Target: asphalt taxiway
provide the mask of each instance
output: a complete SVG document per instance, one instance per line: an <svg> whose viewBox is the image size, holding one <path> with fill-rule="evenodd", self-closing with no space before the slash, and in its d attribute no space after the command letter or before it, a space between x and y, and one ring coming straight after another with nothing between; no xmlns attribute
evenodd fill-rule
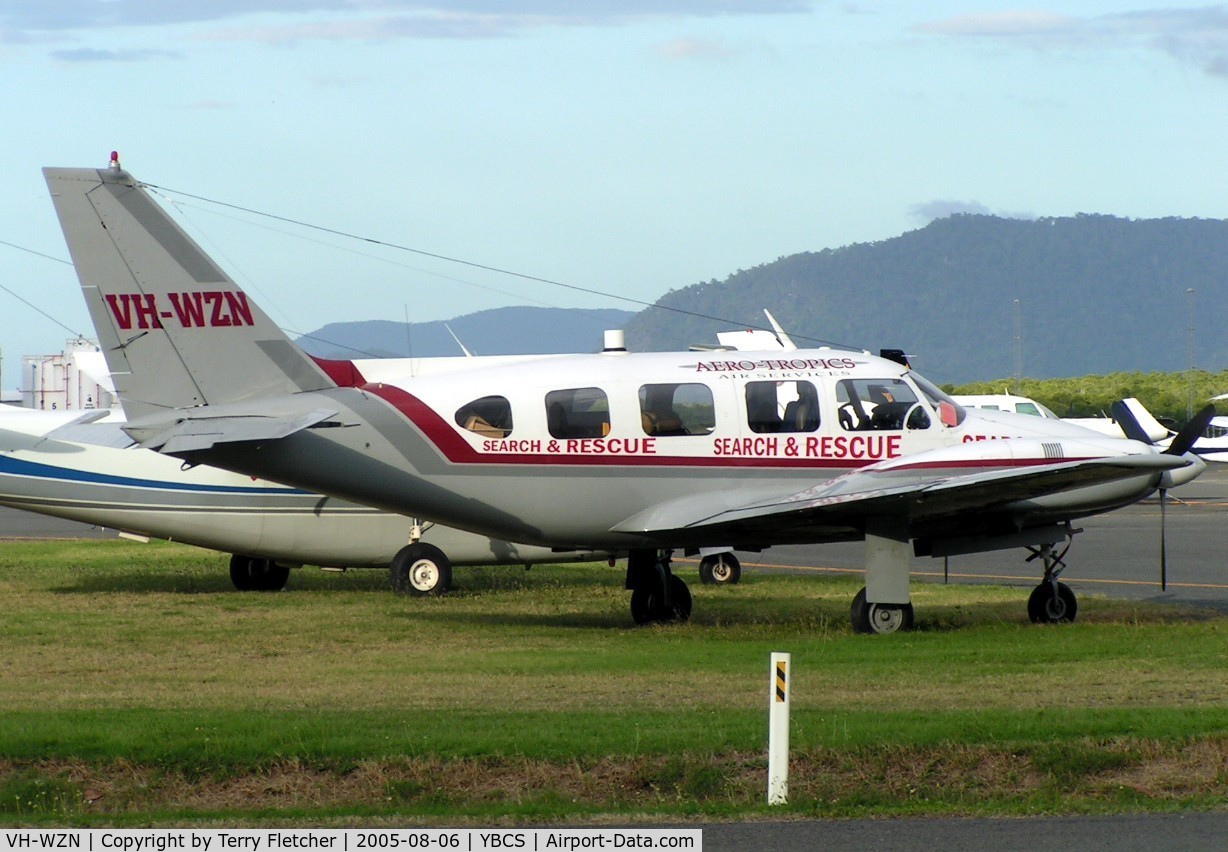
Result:
<svg viewBox="0 0 1228 852"><path fill-rule="evenodd" d="M1073 523L1078 532L1065 558L1066 566L1060 578L1078 594L1087 592L1126 598L1207 606L1228 611L1228 465L1216 465L1192 483L1169 493L1164 511L1167 589L1160 589L1161 507L1158 497L1128 507ZM1025 561L1027 554L1022 548L948 558L914 558L913 581L999 584L1031 589L1039 582L1042 570L1039 560ZM816 546L774 547L760 554L739 554L745 570L788 570L860 574L864 563L864 543L857 542Z"/></svg>

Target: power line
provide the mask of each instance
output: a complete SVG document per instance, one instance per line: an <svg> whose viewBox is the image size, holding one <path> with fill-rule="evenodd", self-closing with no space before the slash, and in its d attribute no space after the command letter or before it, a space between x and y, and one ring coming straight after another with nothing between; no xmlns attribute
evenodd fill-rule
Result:
<svg viewBox="0 0 1228 852"><path fill-rule="evenodd" d="M748 324L724 318L607 292L454 257L320 225L198 195L167 187L146 183L140 185L148 189L181 196L328 234L417 255L525 280L630 303L646 307L726 324L744 329ZM792 335L808 341L857 350L860 348L799 334ZM772 332L770 328L751 325L754 329Z"/></svg>

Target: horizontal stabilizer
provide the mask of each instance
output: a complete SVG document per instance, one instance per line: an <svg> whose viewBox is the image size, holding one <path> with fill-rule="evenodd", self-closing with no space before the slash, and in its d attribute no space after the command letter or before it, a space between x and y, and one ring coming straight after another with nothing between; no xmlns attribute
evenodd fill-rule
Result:
<svg viewBox="0 0 1228 852"><path fill-rule="evenodd" d="M277 415L205 413L199 416L182 416L173 423L150 424L135 422L123 428L144 448L155 449L166 454L178 454L209 449L218 443L228 443L277 440L316 425L337 415L337 410L316 409L306 412Z"/></svg>

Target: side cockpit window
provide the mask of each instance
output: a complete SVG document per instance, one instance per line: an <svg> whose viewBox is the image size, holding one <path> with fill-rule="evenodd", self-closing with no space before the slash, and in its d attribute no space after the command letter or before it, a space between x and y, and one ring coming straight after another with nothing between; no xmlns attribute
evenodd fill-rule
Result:
<svg viewBox="0 0 1228 852"><path fill-rule="evenodd" d="M838 420L842 428L848 431L926 429L931 426L930 408L920 402L916 394L908 383L899 378L885 379L846 379L837 383Z"/></svg>
<svg viewBox="0 0 1228 852"><path fill-rule="evenodd" d="M931 407L939 413L939 420L945 427L955 427L962 423L966 415L966 410L952 398L936 386L923 377L916 373L910 373L910 376L928 401ZM1054 415L1046 409L1047 416L1057 419Z"/></svg>
<svg viewBox="0 0 1228 852"><path fill-rule="evenodd" d="M746 384L747 423L751 431L758 433L812 432L818 429L820 421L817 391L812 383L804 381L757 381Z"/></svg>
<svg viewBox="0 0 1228 852"><path fill-rule="evenodd" d="M715 408L712 393L707 385L696 383L645 384L639 390L639 401L642 427L645 434L655 436L706 435L715 429Z"/></svg>
<svg viewBox="0 0 1228 852"><path fill-rule="evenodd" d="M513 424L510 404L507 399L501 396L486 396L461 406L455 414L455 422L461 427L484 437L499 438L507 437L511 434Z"/></svg>
<svg viewBox="0 0 1228 852"><path fill-rule="evenodd" d="M591 387L547 392L545 400L548 430L553 438L603 438L610 432L610 417L608 399L604 391Z"/></svg>

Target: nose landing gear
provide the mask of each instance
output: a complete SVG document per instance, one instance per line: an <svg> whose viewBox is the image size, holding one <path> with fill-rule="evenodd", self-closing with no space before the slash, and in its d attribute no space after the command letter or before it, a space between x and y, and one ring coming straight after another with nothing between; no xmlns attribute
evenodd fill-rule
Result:
<svg viewBox="0 0 1228 852"><path fill-rule="evenodd" d="M1066 545L1059 553L1054 553L1051 543L1028 548L1031 554L1026 561L1043 560L1044 574L1042 581L1033 591L1029 597L1027 607L1030 620L1034 623L1069 623L1075 620L1078 606L1076 596L1068 586L1057 580L1065 566L1063 559L1070 547L1069 540Z"/></svg>

